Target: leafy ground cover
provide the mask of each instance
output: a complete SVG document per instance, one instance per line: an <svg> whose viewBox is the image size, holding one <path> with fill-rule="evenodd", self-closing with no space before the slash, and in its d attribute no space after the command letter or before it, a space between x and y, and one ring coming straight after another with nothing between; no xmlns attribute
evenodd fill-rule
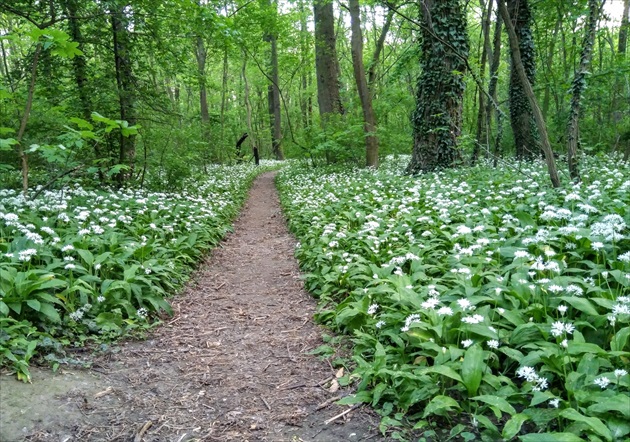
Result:
<svg viewBox="0 0 630 442"><path fill-rule="evenodd" d="M307 288L319 298L318 318L337 330L352 334L354 371L343 381L357 384L357 394L342 400L346 403L368 403L381 409L383 427L412 426L426 437L494 440L519 438L527 442L624 440L630 433L630 229L630 170L615 159L589 158L584 165L584 182L555 190L547 186L543 166L510 164L496 169L484 165L415 177L403 176L401 172L408 159L390 159L380 171L334 171L294 166L284 169L277 178L283 205L290 218L290 225L300 241L295 250L305 274Z"/></svg>
<svg viewBox="0 0 630 442"><path fill-rule="evenodd" d="M202 181L189 181L183 193L162 193L125 189L114 191L89 190L77 185L43 193L38 198L30 200L13 190L0 190L0 365L11 365L21 379L29 380L28 363L34 355L42 355L55 365L71 361L64 356L63 346L83 346L87 341L105 342L136 328L148 326L171 311L167 298L180 288L199 259L229 231L232 220L238 212L255 175L278 166L270 162L258 168L248 165L213 167Z"/></svg>

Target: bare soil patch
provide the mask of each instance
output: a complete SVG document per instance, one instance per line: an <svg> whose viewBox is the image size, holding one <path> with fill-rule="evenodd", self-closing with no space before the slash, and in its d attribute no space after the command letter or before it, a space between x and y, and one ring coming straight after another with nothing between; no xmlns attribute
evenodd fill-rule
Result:
<svg viewBox="0 0 630 442"><path fill-rule="evenodd" d="M287 230L273 182L274 173L266 173L257 178L233 233L216 249L200 269L186 291L173 301L175 316L153 331L147 340L122 343L119 351L97 357L91 370L43 376L55 385L66 385L57 391L43 382L39 371L33 385L22 385L6 377L0 380L1 404L0 441L192 441L342 441L383 440L376 429L379 419L366 409L358 408L326 425L327 420L349 409L331 402L343 391L330 392L327 386L337 370L308 352L322 344L320 327L311 321L316 302L304 290L293 254L295 240ZM7 400L13 397L29 398L41 405L24 412L19 404Z"/></svg>

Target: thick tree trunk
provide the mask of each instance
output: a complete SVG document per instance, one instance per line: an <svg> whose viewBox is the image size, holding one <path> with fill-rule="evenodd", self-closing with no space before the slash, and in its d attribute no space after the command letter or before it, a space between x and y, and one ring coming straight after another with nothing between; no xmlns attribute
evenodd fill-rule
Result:
<svg viewBox="0 0 630 442"><path fill-rule="evenodd" d="M135 97L133 90L133 85L132 70L130 56L130 46L127 23L123 6L116 4L110 12L111 23L113 35L113 43L116 79L118 91L120 114L120 119L128 122L130 126L136 124ZM129 169L126 173L122 172L118 174L117 179L119 185L122 185L128 178L133 176L136 154L134 137L129 137L123 136L122 130L119 139L119 163L127 165Z"/></svg>
<svg viewBox="0 0 630 442"><path fill-rule="evenodd" d="M494 0L487 0L487 6L485 5L486 0L480 0L480 6L482 10L482 26L483 42L482 53L480 63L480 76L482 87L485 80L486 65L488 57L493 55L490 47L490 29L492 8ZM478 159L480 148L483 143L486 147L490 144L488 138L489 132L489 126L487 126L486 111L485 95L483 89L479 87L478 96L478 110L477 119L476 142L474 146L471 162L474 165Z"/></svg>
<svg viewBox="0 0 630 442"><path fill-rule="evenodd" d="M571 178L576 182L580 181L579 167L577 156L579 141L579 121L581 101L582 94L586 88L586 75L591 59L598 19L600 11L603 6L599 0L588 0L589 14L585 27L585 31L579 69L576 73L573 80L571 88L572 94L567 133L568 152L568 165Z"/></svg>
<svg viewBox="0 0 630 442"><path fill-rule="evenodd" d="M625 54L627 49L627 45L628 33L630 29L630 0L624 0L624 8L619 35L618 48L617 50L619 54Z"/></svg>
<svg viewBox="0 0 630 442"><path fill-rule="evenodd" d="M509 99L511 124L514 138L517 159L532 160L540 150L538 143L535 123L533 117L532 111L521 80L514 66L513 58L510 76ZM535 79L535 60L534 43L530 26L532 18L529 6L529 0L507 0L508 8L514 29L518 39L521 60L529 82L533 87Z"/></svg>
<svg viewBox="0 0 630 442"><path fill-rule="evenodd" d="M461 156L457 148L457 139L461 132L463 95L465 87L464 78L466 64L462 57L468 57L468 46L465 15L459 0L426 0L422 2L421 57L420 61L421 73L418 79L418 87L415 110L412 115L412 124L414 136L414 143L411 160L407 168L407 173L414 174L432 171L438 169L452 167Z"/></svg>
<svg viewBox="0 0 630 442"><path fill-rule="evenodd" d="M327 116L334 113L339 114L343 114L344 110L341 102L339 82L339 67L336 48L336 38L334 28L334 15L333 6L331 0L314 0L315 38L315 48L318 96L319 111L324 123Z"/></svg>
<svg viewBox="0 0 630 442"><path fill-rule="evenodd" d="M553 187L559 187L560 183L554 158L552 149L549 140L544 119L531 84L528 79L526 69L522 62L519 45L519 40L513 25L507 8L504 0L498 0L500 14L504 22L508 34L508 38L512 54L513 67L518 75L533 112L536 125L541 137L542 148L548 168L548 171Z"/></svg>
<svg viewBox="0 0 630 442"><path fill-rule="evenodd" d="M358 92L362 107L364 119L364 128L366 136L366 167L378 167L378 138L376 134L376 118L372 104L372 99L365 73L363 62L363 39L360 20L360 13L359 0L349 0L349 8L351 19L351 27L352 31L351 40L351 51L353 63L353 70Z"/></svg>

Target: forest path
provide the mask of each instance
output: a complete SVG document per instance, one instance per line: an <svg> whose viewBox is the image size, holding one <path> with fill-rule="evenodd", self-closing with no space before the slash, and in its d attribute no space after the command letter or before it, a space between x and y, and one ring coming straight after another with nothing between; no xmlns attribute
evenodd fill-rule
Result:
<svg viewBox="0 0 630 442"><path fill-rule="evenodd" d="M97 360L93 370L100 374L99 393L78 386L65 396L66 404L77 405L81 411L80 422L66 422L66 428L44 427L25 440L154 441L340 441L381 440L375 427L379 421L370 413L359 408L327 425L323 422L349 408L331 404L317 408L342 392L330 393L326 383L336 375L333 367L308 353L322 344L321 330L312 320L316 303L305 290L299 276L298 264L293 255L295 238L288 232L274 184L275 173L266 173L257 178L233 232L216 248L194 276L185 292L173 299L174 317L153 331L146 341L134 341L121 344L119 352L111 352Z"/></svg>

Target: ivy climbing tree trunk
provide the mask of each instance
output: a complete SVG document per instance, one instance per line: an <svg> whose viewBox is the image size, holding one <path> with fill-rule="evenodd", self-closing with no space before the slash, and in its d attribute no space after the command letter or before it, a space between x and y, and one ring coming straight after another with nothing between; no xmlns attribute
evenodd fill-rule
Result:
<svg viewBox="0 0 630 442"><path fill-rule="evenodd" d="M519 40L511 20L510 15L504 0L498 0L499 12L505 25L512 54L513 67L518 75L532 110L537 128L540 134L542 147L549 174L553 187L559 187L560 183L554 158L543 116L531 84L528 79L526 69L521 60L519 44Z"/></svg>
<svg viewBox="0 0 630 442"><path fill-rule="evenodd" d="M135 98L133 87L132 69L130 57L130 44L127 20L125 16L124 5L115 3L110 12L110 17L113 35L113 46L115 66L115 71L118 94L120 114L120 119L128 122L129 126L136 125ZM120 130L119 145L119 164L123 164L129 167L127 174L122 171L116 177L120 186L133 175L135 164L135 137L125 136Z"/></svg>
<svg viewBox="0 0 630 442"><path fill-rule="evenodd" d="M372 99L367 80L363 63L363 37L361 28L359 0L349 0L349 8L351 19L351 49L354 75L361 104L364 118L364 127L366 143L366 167L378 167L378 138L376 134L376 118L372 104Z"/></svg>
<svg viewBox="0 0 630 442"><path fill-rule="evenodd" d="M323 123L330 114L343 114L343 108L340 95L339 80L339 66L336 48L336 37L334 27L334 14L332 0L315 0L313 5L315 25L315 48L317 83L319 111L322 118Z"/></svg>
<svg viewBox="0 0 630 442"><path fill-rule="evenodd" d="M517 159L531 160L540 150L531 106L524 90L524 86L514 66L515 62L512 54L512 63L510 75L509 100L510 114L510 120L514 138ZM507 0L508 9L518 41L522 62L529 82L533 87L536 73L534 41L532 36L531 25L532 17L529 5L529 0Z"/></svg>
<svg viewBox="0 0 630 442"><path fill-rule="evenodd" d="M600 12L603 6L602 1L596 0L588 0L589 12L585 29L582 51L580 59L580 64L572 82L571 91L572 96L568 122L567 137L568 146L567 150L568 158L568 165L571 179L576 182L580 182L580 176L577 155L579 144L579 122L581 102L582 95L586 88L586 76L588 68L590 64L598 20Z"/></svg>
<svg viewBox="0 0 630 442"><path fill-rule="evenodd" d="M463 77L466 70L466 59L469 50L464 9L459 0L426 0L421 2L421 53L420 62L421 72L417 84L416 108L412 115L412 122L414 142L411 160L407 168L407 173L416 174L451 167L461 158L457 146L457 139L461 133L463 96L465 85Z"/></svg>

